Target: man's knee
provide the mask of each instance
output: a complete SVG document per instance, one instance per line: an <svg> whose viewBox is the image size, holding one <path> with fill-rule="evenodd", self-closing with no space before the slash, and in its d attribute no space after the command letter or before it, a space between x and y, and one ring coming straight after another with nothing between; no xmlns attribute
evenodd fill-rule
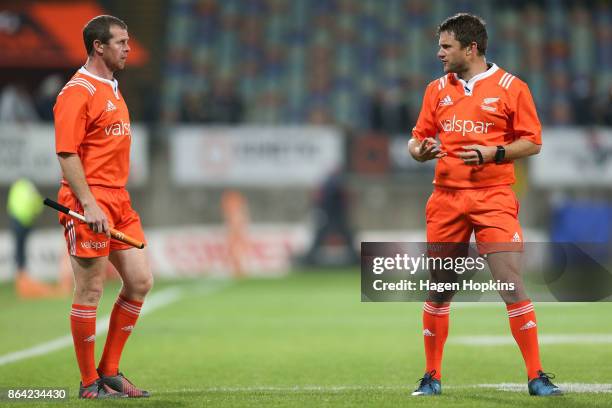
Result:
<svg viewBox="0 0 612 408"><path fill-rule="evenodd" d="M141 281L143 282L140 282L140 288L143 294L147 294L152 289L154 284L154 280L153 276L150 272L146 277L146 278Z"/></svg>
<svg viewBox="0 0 612 408"><path fill-rule="evenodd" d="M143 276L139 277L128 282L124 282L124 286L126 290L130 293L134 295L140 296L144 296L152 289L154 282L153 274L149 273L147 274L143 274Z"/></svg>
<svg viewBox="0 0 612 408"><path fill-rule="evenodd" d="M88 304L98 304L103 292L103 282L77 282L75 285L75 297L84 301Z"/></svg>

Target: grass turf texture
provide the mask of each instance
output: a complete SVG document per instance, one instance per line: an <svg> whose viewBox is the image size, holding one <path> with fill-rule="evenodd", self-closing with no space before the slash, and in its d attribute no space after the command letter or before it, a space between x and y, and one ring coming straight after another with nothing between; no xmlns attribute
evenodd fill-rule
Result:
<svg viewBox="0 0 612 408"><path fill-rule="evenodd" d="M527 395L523 362L516 345L474 347L451 343L453 335L510 335L505 307L500 303L477 307L459 307L452 311L449 341L445 351L443 395L435 398L414 398L409 395L423 371L424 363L421 330L421 303L361 303L358 271L320 271L294 274L280 279L246 279L225 284L219 281L199 280L157 282L154 291L159 292L168 287L180 287L182 295L177 301L142 317L126 347L120 368L137 384L153 393L149 400L128 400L107 402L115 406L180 407L291 406L360 407L405 406L448 407L557 406L587 407L610 406L612 393L575 393L556 398L534 398ZM16 299L9 283L0 286L0 356L69 334L69 300L20 301ZM88 402L77 401L79 376L72 348L68 347L48 354L0 366L0 388L68 387L70 395L69 401L12 403L7 406L82 406ZM559 344L542 346L541 354L545 369L556 373L559 383L612 383L612 344ZM536 304L540 334L612 333L612 303L597 303L540 307ZM109 314L118 289L118 283L110 283L98 311L98 317ZM478 383L525 383L524 392L513 392L479 388ZM96 350L99 359L105 336L98 336Z"/></svg>

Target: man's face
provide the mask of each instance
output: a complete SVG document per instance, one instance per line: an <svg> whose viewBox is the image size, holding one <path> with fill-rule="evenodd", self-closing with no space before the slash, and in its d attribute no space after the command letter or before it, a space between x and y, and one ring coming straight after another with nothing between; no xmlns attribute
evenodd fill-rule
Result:
<svg viewBox="0 0 612 408"><path fill-rule="evenodd" d="M460 42L455 39L454 33L446 31L440 32L439 41L439 50L437 54L438 58L443 62L443 68L445 73L453 72L454 73L460 73L466 71L468 64L467 56L468 48L462 48Z"/></svg>
<svg viewBox="0 0 612 408"><path fill-rule="evenodd" d="M112 36L108 43L103 45L103 53L102 58L111 71L115 72L124 68L128 53L130 50L128 43L129 38L127 30L121 28L115 25L111 25L110 30L109 30Z"/></svg>

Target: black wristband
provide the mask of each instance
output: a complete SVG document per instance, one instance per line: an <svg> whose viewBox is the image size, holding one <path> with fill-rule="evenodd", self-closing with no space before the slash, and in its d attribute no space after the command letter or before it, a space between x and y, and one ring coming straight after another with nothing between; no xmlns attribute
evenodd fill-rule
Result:
<svg viewBox="0 0 612 408"><path fill-rule="evenodd" d="M484 162L484 158L481 152L477 149L473 150L476 152L479 160L478 163L478 165L482 165Z"/></svg>
<svg viewBox="0 0 612 408"><path fill-rule="evenodd" d="M497 164L500 164L504 162L505 158L505 154L506 152L504 147L500 145L498 147L497 145L497 150L494 158L494 162Z"/></svg>

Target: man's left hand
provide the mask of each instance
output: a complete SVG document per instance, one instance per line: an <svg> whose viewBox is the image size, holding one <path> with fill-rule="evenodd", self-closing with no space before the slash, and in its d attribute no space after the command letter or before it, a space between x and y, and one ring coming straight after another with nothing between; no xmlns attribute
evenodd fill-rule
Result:
<svg viewBox="0 0 612 408"><path fill-rule="evenodd" d="M496 146L472 145L462 146L465 151L458 154L459 158L463 160L465 164L470 165L480 165L486 163L493 162L494 160L497 149ZM482 156L482 162L481 160L480 156ZM477 153L480 152L480 155Z"/></svg>

